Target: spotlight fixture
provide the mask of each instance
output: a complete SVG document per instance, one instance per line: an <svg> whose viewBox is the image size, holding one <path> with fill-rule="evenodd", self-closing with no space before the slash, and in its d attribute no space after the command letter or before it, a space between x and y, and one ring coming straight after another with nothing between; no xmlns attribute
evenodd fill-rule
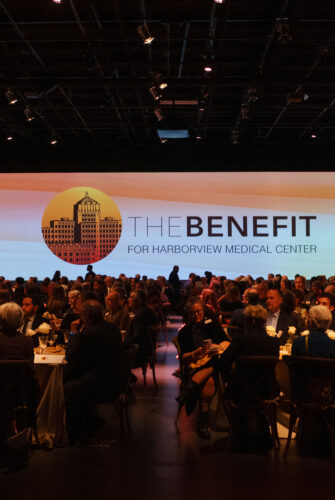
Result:
<svg viewBox="0 0 335 500"><path fill-rule="evenodd" d="M163 115L160 107L156 107L154 110L154 112L156 116L158 121L162 121L164 117Z"/></svg>
<svg viewBox="0 0 335 500"><path fill-rule="evenodd" d="M207 74L211 74L213 72L213 68L212 64L206 63L206 65L204 67L204 73Z"/></svg>
<svg viewBox="0 0 335 500"><path fill-rule="evenodd" d="M7 89L5 93L6 96L8 100L9 104L13 105L14 104L19 101L15 95L14 91L11 89Z"/></svg>
<svg viewBox="0 0 335 500"><path fill-rule="evenodd" d="M154 100L158 101L162 96L159 92L156 86L153 86L149 88L149 91L154 99Z"/></svg>
<svg viewBox="0 0 335 500"><path fill-rule="evenodd" d="M197 133L196 138L198 140L202 140L202 136L201 133Z"/></svg>
<svg viewBox="0 0 335 500"><path fill-rule="evenodd" d="M289 93L287 96L287 104L296 104L294 103L300 104L309 99L309 95L305 93L301 92L292 92L294 93Z"/></svg>
<svg viewBox="0 0 335 500"><path fill-rule="evenodd" d="M167 142L169 140L166 138L160 138L160 141L162 144Z"/></svg>
<svg viewBox="0 0 335 500"><path fill-rule="evenodd" d="M317 139L318 136L317 135L316 131L312 129L311 129L309 134L310 138L314 140Z"/></svg>
<svg viewBox="0 0 335 500"><path fill-rule="evenodd" d="M34 120L34 117L30 108L27 106L24 111L24 115L25 115L27 123L28 122L32 122L30 121Z"/></svg>
<svg viewBox="0 0 335 500"><path fill-rule="evenodd" d="M237 130L233 130L232 133L232 144L234 145L238 145L239 143L239 131Z"/></svg>
<svg viewBox="0 0 335 500"><path fill-rule="evenodd" d="M205 100L206 99L199 99L198 104L198 111L204 112L206 110L207 104Z"/></svg>
<svg viewBox="0 0 335 500"><path fill-rule="evenodd" d="M50 142L51 145L53 145L57 144L58 140L57 142L57 139L52 139Z"/></svg>
<svg viewBox="0 0 335 500"><path fill-rule="evenodd" d="M214 3L219 4L224 4L225 2L225 0L214 0Z"/></svg>
<svg viewBox="0 0 335 500"><path fill-rule="evenodd" d="M144 45L149 45L154 41L154 37L150 34L149 30L146 24L144 24L138 27L138 32L142 39Z"/></svg>
<svg viewBox="0 0 335 500"><path fill-rule="evenodd" d="M250 85L247 90L246 92L247 98L247 102L250 103L254 103L258 101L257 91L256 88Z"/></svg>
<svg viewBox="0 0 335 500"><path fill-rule="evenodd" d="M7 135L6 140L8 141L12 141L13 140L13 136L11 135Z"/></svg>
<svg viewBox="0 0 335 500"><path fill-rule="evenodd" d="M52 0L53 2L57 4L61 4L62 2L62 0Z"/></svg>
<svg viewBox="0 0 335 500"><path fill-rule="evenodd" d="M168 84L164 78L163 75L155 72L151 72L154 82L155 80L156 85L159 89L163 90L168 87Z"/></svg>

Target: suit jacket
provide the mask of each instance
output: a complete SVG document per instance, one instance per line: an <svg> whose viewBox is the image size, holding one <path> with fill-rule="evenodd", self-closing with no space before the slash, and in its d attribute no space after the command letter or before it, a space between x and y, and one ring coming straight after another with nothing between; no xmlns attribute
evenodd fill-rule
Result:
<svg viewBox="0 0 335 500"><path fill-rule="evenodd" d="M294 340L292 348L292 355L306 356L328 358L335 359L335 340L330 339L324 331L320 330L318 331L311 331L308 337L307 346L307 351L306 348L306 336L301 336Z"/></svg>
<svg viewBox="0 0 335 500"><path fill-rule="evenodd" d="M88 373L97 373L102 377L107 389L110 383L114 383L118 382L122 351L122 342L120 332L116 325L103 320L93 326L85 329L80 333L74 335L67 345L66 355L66 359L70 365L74 368L75 378L80 377Z"/></svg>
<svg viewBox="0 0 335 500"><path fill-rule="evenodd" d="M32 339L22 334L18 334L14 331L6 331L6 333L0 332L0 360L26 360L30 362L33 372L34 354L34 348Z"/></svg>
<svg viewBox="0 0 335 500"><path fill-rule="evenodd" d="M245 332L246 327L245 323L244 308L239 308L241 309L237 309L232 313L231 320L228 327L228 332L229 336L233 339L234 338L238 335Z"/></svg>
<svg viewBox="0 0 335 500"><path fill-rule="evenodd" d="M211 339L213 343L217 344L225 340L225 335L218 321L210 318L206 319L203 322L194 324L187 324L182 327L179 331L178 336L178 341L182 355L185 353L191 352L202 345L202 341L206 339Z"/></svg>
<svg viewBox="0 0 335 500"><path fill-rule="evenodd" d="M253 329L255 330L250 330L242 334L236 336L228 348L221 357L219 364L221 373L225 379L228 376L231 364L235 361L238 356L246 355L249 356L279 356L279 351L280 339L268 336L265 329Z"/></svg>
<svg viewBox="0 0 335 500"><path fill-rule="evenodd" d="M276 332L282 331L283 332L280 338L280 345L285 345L288 339L288 328L291 326L297 327L295 328L298 329L298 325L297 318L287 313L282 310L280 310L276 330Z"/></svg>

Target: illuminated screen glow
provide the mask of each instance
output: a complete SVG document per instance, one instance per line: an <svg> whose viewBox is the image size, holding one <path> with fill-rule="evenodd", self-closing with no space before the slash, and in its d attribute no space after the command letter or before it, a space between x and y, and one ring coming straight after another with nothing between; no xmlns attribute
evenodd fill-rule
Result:
<svg viewBox="0 0 335 500"><path fill-rule="evenodd" d="M98 222L87 219L75 222L71 211L53 212L47 223L51 220L60 221L64 214L69 220L58 230L58 245L62 245L63 256L73 248L65 237L76 223L76 238L86 238L85 244L91 245L90 251L94 252L98 244L102 251L93 255L95 273L117 276L122 272L129 276L139 273L154 278L158 275L168 275L174 265L180 265L179 277L186 279L191 271L202 274L207 270L215 274L230 277L246 274L266 276L269 272L285 274L292 278L297 272L308 277L320 274L335 274L333 262L335 210L334 203L335 173L323 172L258 172L223 173L203 172L143 173L60 173L0 174L0 274L8 278L36 276L40 279L52 275L56 269L71 279L86 273L86 265L67 262L53 253L45 243L42 233L42 220L47 207L54 198L69 189L77 188L79 199L85 197L87 190L100 190L119 210L119 232L113 245L108 247L110 237L104 221L109 214L102 211Z"/></svg>

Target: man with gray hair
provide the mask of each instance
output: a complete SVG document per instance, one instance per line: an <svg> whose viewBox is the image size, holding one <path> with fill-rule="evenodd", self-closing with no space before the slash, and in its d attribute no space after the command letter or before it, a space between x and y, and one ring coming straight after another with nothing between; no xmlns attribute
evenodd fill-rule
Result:
<svg viewBox="0 0 335 500"><path fill-rule="evenodd" d="M299 355L315 357L330 358L335 358L335 340L329 337L326 331L331 323L332 317L330 310L326 306L318 305L310 308L308 313L306 322L309 333L307 336L304 335L295 339L292 348L292 355Z"/></svg>

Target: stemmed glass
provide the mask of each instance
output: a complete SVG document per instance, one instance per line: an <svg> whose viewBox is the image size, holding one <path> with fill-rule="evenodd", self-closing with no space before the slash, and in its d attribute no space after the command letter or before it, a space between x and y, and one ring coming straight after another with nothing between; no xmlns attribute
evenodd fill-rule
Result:
<svg viewBox="0 0 335 500"><path fill-rule="evenodd" d="M47 345L48 339L48 334L40 334L39 337L39 343L41 350L41 352L42 354L46 352Z"/></svg>
<svg viewBox="0 0 335 500"><path fill-rule="evenodd" d="M49 344L51 347L56 343L58 336L58 334L54 333L50 333L49 336Z"/></svg>

